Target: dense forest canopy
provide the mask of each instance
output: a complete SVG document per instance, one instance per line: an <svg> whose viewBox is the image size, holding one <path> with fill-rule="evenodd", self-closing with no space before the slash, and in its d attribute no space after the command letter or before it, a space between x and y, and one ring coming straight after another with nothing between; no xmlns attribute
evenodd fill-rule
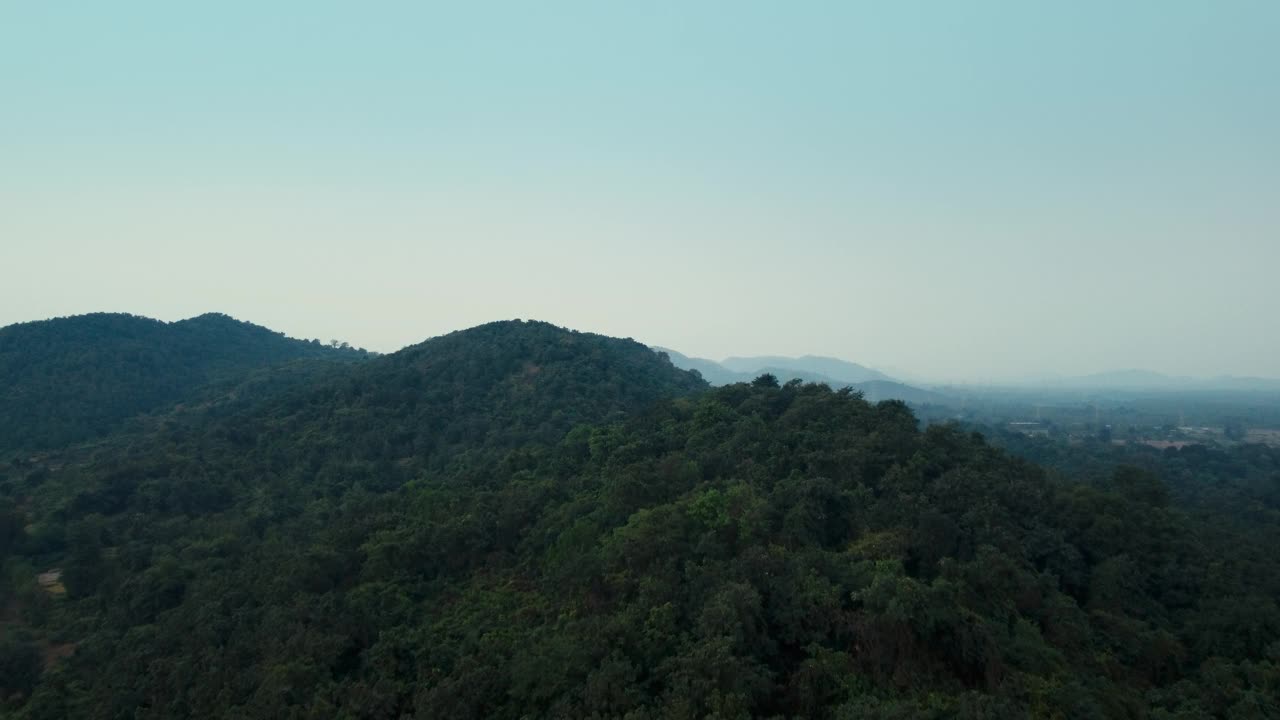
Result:
<svg viewBox="0 0 1280 720"><path fill-rule="evenodd" d="M529 717L666 718L1266 718L1280 712L1280 452L1257 445L1158 451L920 422L902 401L870 402L858 392L772 377L714 388L638 343L519 321L487 324L359 363L325 363L323 372L259 362L227 384L203 385L206 402L156 414L148 424L118 424L95 444L63 443L0 465L0 633L0 714L17 718L522 718ZM71 363L69 376L107 385L120 378Z"/></svg>
<svg viewBox="0 0 1280 720"><path fill-rule="evenodd" d="M353 360L368 355L363 351L292 339L266 329L219 314L209 314L171 323L125 314L101 313L0 327L0 450L55 447L106 435L125 419L192 399L200 388L217 381L239 377L248 372L304 359Z"/></svg>

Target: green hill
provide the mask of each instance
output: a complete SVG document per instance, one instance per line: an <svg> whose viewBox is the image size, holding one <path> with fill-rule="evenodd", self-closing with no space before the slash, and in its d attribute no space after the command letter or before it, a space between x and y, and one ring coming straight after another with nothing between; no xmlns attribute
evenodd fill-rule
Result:
<svg viewBox="0 0 1280 720"><path fill-rule="evenodd" d="M637 342L566 330L544 322L506 320L448 334L374 360L332 379L274 399L255 414L231 419L224 424L226 436L252 452L261 449L331 459L395 459L401 476L417 468L438 468L464 455L480 455L481 450L556 442L576 425L616 420L662 399L703 391L707 385L693 373L679 370Z"/></svg>
<svg viewBox="0 0 1280 720"><path fill-rule="evenodd" d="M274 389L251 404L226 403L165 415L137 433L89 448L65 448L57 463L0 465L0 555L8 582L0 590L0 710L15 718L217 717L490 718L1090 718L1268 717L1280 684L1280 566L1265 493L1244 504L1258 525L1175 502L1158 476L1128 467L1087 483L1049 473L951 425L921 429L903 402L870 403L854 392L764 378L713 389L641 344L517 320L484 325ZM59 568L58 587L36 574Z"/></svg>
<svg viewBox="0 0 1280 720"><path fill-rule="evenodd" d="M191 398L210 383L237 379L253 371L304 359L359 359L366 353L288 338L268 329L212 313L171 324L134 315L101 313L0 327L0 449L56 447L101 436L118 428L122 422L141 413L164 409Z"/></svg>

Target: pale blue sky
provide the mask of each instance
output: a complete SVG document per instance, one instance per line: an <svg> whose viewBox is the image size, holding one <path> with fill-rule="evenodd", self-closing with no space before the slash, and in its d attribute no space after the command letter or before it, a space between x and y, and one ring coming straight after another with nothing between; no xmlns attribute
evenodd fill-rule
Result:
<svg viewBox="0 0 1280 720"><path fill-rule="evenodd" d="M98 310L128 311L171 320L215 309L302 337L340 338L381 351L488 320L521 317L634 338L702 356L763 353L836 355L918 377L981 380L1139 366L1172 373L1280 375L1280 2L660 2L644 3L0 2L0 324Z"/></svg>

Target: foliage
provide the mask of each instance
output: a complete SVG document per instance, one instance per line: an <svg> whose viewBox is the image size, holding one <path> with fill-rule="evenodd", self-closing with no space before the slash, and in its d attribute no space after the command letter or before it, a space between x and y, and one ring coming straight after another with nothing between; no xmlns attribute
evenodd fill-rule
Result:
<svg viewBox="0 0 1280 720"><path fill-rule="evenodd" d="M65 572L66 599L24 594L24 647L74 642L75 652L34 679L8 710L16 718L283 717L970 718L1269 717L1280 683L1280 548L1270 507L1275 457L1243 446L1222 457L1178 454L1154 465L1089 455L1077 473L1056 460L1101 451L1101 446L1044 446L1050 472L955 425L919 426L902 402L868 403L855 392L770 378L712 389L637 343L562 330L543 323L488 324L328 373L237 385L253 402L212 403L95 447L63 450L58 470L24 461L0 469L10 522L11 572L58 566ZM1197 493L1189 486L1229 475L1222 467L1243 469L1236 483Z"/></svg>
<svg viewBox="0 0 1280 720"><path fill-rule="evenodd" d="M261 368L309 358L358 359L367 355L364 351L335 348L284 337L265 328L237 321L224 315L208 314L171 324L130 315L101 313L0 327L0 450L51 448L106 435L127 418L192 399L201 386Z"/></svg>

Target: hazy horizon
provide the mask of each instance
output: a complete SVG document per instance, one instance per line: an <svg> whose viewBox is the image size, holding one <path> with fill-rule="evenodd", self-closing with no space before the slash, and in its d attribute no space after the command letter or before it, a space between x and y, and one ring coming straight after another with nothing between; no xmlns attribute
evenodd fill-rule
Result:
<svg viewBox="0 0 1280 720"><path fill-rule="evenodd" d="M0 325L98 311L128 312L172 321L215 310L298 337L338 338L382 353L475 324L518 317L665 346L694 357L813 354L850 360L904 379L985 382L1141 368L1171 375L1280 377L1280 283L1280 84L1280 4L1241 2L1088 2L1053 8L1001 2L942 5L708 3L608 6L585 3L441 7L229 2L207 7L144 2L95 6L13 5L0 14L0 268Z"/></svg>

